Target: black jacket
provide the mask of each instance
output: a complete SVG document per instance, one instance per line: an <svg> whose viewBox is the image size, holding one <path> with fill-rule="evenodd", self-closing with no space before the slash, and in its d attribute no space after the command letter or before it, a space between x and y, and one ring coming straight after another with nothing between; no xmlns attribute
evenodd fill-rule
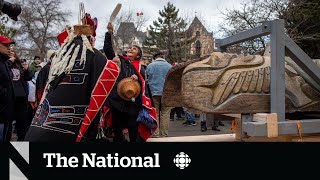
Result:
<svg viewBox="0 0 320 180"><path fill-rule="evenodd" d="M122 112L135 111L139 111L139 110L141 106L141 95L137 98L135 102L127 101L122 99L117 93L117 86L119 82L123 79L127 77L129 77L136 73L134 68L132 64L122 56L119 56L121 63L121 70L116 82L110 94L105 103L105 105L109 107L112 110L116 110ZM112 60L115 56L115 54L112 47L111 39L111 35L107 32L105 36L104 47L104 52L108 60ZM139 79L140 84L141 86L141 82Z"/></svg>
<svg viewBox="0 0 320 180"><path fill-rule="evenodd" d="M108 33L110 32L106 32L105 34L105 38L104 43L103 50L105 54L108 59L108 60L112 60L115 56L115 54L112 47L111 36L112 35Z"/></svg>
<svg viewBox="0 0 320 180"><path fill-rule="evenodd" d="M8 63L8 58L2 55L0 55L0 123L8 122L12 121L14 101L14 95L12 79L10 75L10 70L7 63Z"/></svg>
<svg viewBox="0 0 320 180"><path fill-rule="evenodd" d="M8 61L8 66L11 71L9 71L11 75L12 79L13 86L15 97L16 98L27 98L28 96L28 86L27 81L29 81L32 79L33 75L31 71L27 70L25 71L15 63L13 63L10 61Z"/></svg>
<svg viewBox="0 0 320 180"><path fill-rule="evenodd" d="M113 50L111 39L111 35L107 32L106 31L105 37L103 50L108 60L112 60L115 56L115 54ZM121 63L121 72L120 72L123 76L122 71L123 70L126 72L126 78L134 74L134 71L133 67L130 62L121 56L119 56ZM140 73L145 80L145 66L141 66ZM129 71L130 72L127 72L125 71L127 68L131 68L132 66L132 70L128 69ZM133 69L133 72L130 71L132 71Z"/></svg>
<svg viewBox="0 0 320 180"><path fill-rule="evenodd" d="M47 82L50 69L51 65L51 61L47 63L40 71L37 77L36 82L36 99L38 103L41 99Z"/></svg>
<svg viewBox="0 0 320 180"><path fill-rule="evenodd" d="M75 142L82 122L90 101L90 97L100 75L104 68L106 63L106 59L104 55L94 48L94 53L88 50L86 51L86 62L80 65L80 58L83 47L83 39L79 36L75 38L71 44L67 46L67 52L75 44L74 50L79 44L80 50L77 56L75 64L70 73L63 73L55 78L52 82L50 82L51 87L43 99L39 106L28 131L25 138L26 141L37 142ZM93 120L86 133L82 141L94 141L98 132L99 116L96 116Z"/></svg>

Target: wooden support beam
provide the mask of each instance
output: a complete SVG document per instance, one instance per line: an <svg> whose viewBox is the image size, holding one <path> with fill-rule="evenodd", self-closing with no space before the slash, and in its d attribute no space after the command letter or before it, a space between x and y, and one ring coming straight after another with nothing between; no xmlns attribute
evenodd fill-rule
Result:
<svg viewBox="0 0 320 180"><path fill-rule="evenodd" d="M267 137L267 124L262 122L243 122L243 130L248 136L255 137ZM301 130L302 134L307 134L320 133L320 120L318 119L306 119L308 120L301 119L303 120L298 120L301 125ZM290 121L285 121L283 122L279 121L278 124L278 134L282 136L283 135L298 135L297 121L292 121L288 120Z"/></svg>
<svg viewBox="0 0 320 180"><path fill-rule="evenodd" d="M259 122L266 123L267 121L267 119L268 113L255 113L257 114L253 114L253 120L251 121L255 122Z"/></svg>
<svg viewBox="0 0 320 180"><path fill-rule="evenodd" d="M270 113L272 114L266 113L258 113L253 115L253 122L258 122L266 124L267 132L267 137L270 138L278 137L278 121L277 114L275 113Z"/></svg>
<svg viewBox="0 0 320 180"><path fill-rule="evenodd" d="M267 116L266 122L267 124L267 137L269 138L273 138L278 137L278 121L277 114L273 113L268 115Z"/></svg>

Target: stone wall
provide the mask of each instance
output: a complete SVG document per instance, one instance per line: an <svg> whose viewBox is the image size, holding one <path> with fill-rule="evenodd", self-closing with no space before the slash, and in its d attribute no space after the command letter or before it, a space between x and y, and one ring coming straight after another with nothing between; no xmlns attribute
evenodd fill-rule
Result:
<svg viewBox="0 0 320 180"><path fill-rule="evenodd" d="M191 44L191 50L190 54L195 55L196 53L196 42L199 40L201 44L201 57L208 55L212 53L214 49L214 41L213 37L211 33L207 33L207 32L205 29L204 30L202 25L198 24L193 30L192 32L192 36L196 36L196 33L199 32L200 32L200 35L195 42Z"/></svg>

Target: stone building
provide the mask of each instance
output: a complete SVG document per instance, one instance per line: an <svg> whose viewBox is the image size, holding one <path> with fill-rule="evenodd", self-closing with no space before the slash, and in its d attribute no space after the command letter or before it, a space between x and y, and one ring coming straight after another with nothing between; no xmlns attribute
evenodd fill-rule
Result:
<svg viewBox="0 0 320 180"><path fill-rule="evenodd" d="M137 45L141 47L142 47L147 34L146 32L138 31L137 30L133 22L121 22L118 29L115 37L119 48L121 52L122 51L126 52L128 48L132 46L133 45Z"/></svg>
<svg viewBox="0 0 320 180"><path fill-rule="evenodd" d="M207 30L198 18L199 17L195 17L187 30L187 36L190 37L198 36L194 42L192 43L191 44L190 54L194 57L196 58L211 54L214 51L215 47L215 39L213 38L213 34L212 32L208 32Z"/></svg>
<svg viewBox="0 0 320 180"><path fill-rule="evenodd" d="M191 59L205 56L210 54L214 51L215 47L215 40L213 37L213 33L208 31L197 17L195 17L185 33L184 33L187 38L188 39L192 39L191 43L188 46L189 51L187 56L188 60L190 57ZM118 49L122 52L126 52L128 48L133 45L137 45L143 48L143 43L147 36L147 32L137 31L133 22L121 22L116 34L116 38ZM144 58L151 60L152 55L149 56L146 50L143 49L144 53ZM185 37L181 37L183 40ZM192 38L198 36L194 39Z"/></svg>

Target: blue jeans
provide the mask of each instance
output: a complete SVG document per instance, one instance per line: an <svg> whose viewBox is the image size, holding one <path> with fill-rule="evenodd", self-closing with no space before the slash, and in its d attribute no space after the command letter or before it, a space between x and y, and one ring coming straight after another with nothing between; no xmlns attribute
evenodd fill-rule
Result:
<svg viewBox="0 0 320 180"><path fill-rule="evenodd" d="M186 120L188 122L194 122L195 120L195 115L193 113L185 112Z"/></svg>
<svg viewBox="0 0 320 180"><path fill-rule="evenodd" d="M0 123L0 142L5 142L8 129L8 123Z"/></svg>

